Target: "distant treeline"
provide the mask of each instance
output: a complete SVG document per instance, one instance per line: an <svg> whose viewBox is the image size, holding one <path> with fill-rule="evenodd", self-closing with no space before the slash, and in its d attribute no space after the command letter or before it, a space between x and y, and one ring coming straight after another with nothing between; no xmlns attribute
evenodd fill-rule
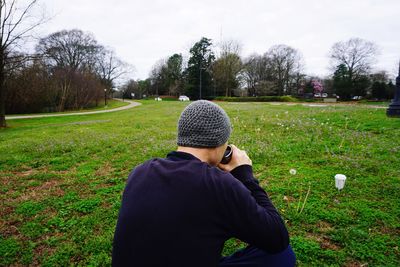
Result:
<svg viewBox="0 0 400 267"><path fill-rule="evenodd" d="M129 66L115 56L113 50L100 45L93 36L80 30L75 29L56 32L39 40L33 55L15 54L15 64L10 66L5 80L6 94L6 113L23 113L63 111L67 109L78 109L98 105L105 97L109 97L114 93L118 96L126 98L141 98L145 96L164 95L174 96L187 95L192 99L213 99L217 97L248 96L252 97L267 96L282 96L289 95L299 97L316 94L338 95L342 100L351 99L354 95L376 99L389 99L393 97L394 86L385 71L371 73L371 65L376 54L376 46L372 43L359 39L353 39L333 44L331 51L331 58L336 67L331 77L313 77L305 74L303 60L300 52L287 45L275 45L262 55L254 54L246 58L240 57L240 45L233 41L221 43L218 51L214 51L211 39L203 38L190 49L190 56L186 61L181 54L175 54L156 63L152 69L148 79L142 80L129 79L116 93L114 81L129 72Z"/></svg>
<svg viewBox="0 0 400 267"><path fill-rule="evenodd" d="M78 109L98 105L106 97L112 94L115 80L128 71L129 66L116 57L113 50L100 45L93 36L80 30L75 29L57 32L41 39L36 46L34 55L16 54L16 59L20 56L21 60L15 60L15 64L7 71L7 76L5 80L6 96L6 114L20 113L63 111L69 109Z"/></svg>
<svg viewBox="0 0 400 267"><path fill-rule="evenodd" d="M303 59L299 51L287 45L275 45L262 55L253 54L245 58L240 57L240 45L234 41L223 42L215 52L213 48L212 39L202 38L189 51L190 55L187 60L180 54L174 54L168 58L159 60L152 69L147 80L129 80L121 89L120 95L129 98L139 98L150 95L168 95L172 96L187 95L192 99L238 96L278 96L289 95L300 97L323 93L333 96L339 95L342 100L350 99L355 96L369 97L375 99L389 99L393 97L394 87L386 71L371 72L371 66L375 59L377 48L375 44L361 39L355 38L346 41L333 44L330 55L334 71L331 76L322 78L305 74Z"/></svg>

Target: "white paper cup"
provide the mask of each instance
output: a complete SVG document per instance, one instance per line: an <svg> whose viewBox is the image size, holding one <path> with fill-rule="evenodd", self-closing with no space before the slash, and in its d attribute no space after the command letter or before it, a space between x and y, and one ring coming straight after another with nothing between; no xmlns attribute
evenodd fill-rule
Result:
<svg viewBox="0 0 400 267"><path fill-rule="evenodd" d="M346 176L342 174L336 174L335 177L335 187L339 190L343 189L343 188L345 184Z"/></svg>

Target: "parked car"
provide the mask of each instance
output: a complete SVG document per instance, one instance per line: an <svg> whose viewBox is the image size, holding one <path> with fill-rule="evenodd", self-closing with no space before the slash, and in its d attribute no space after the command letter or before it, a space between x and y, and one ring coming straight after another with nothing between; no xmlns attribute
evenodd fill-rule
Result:
<svg viewBox="0 0 400 267"><path fill-rule="evenodd" d="M314 96L315 97L317 98L321 97L321 94L319 93L315 93Z"/></svg>
<svg viewBox="0 0 400 267"><path fill-rule="evenodd" d="M182 96L179 96L179 101L190 101L189 97L188 97L184 95L180 95Z"/></svg>
<svg viewBox="0 0 400 267"><path fill-rule="evenodd" d="M321 97L322 96L324 98L328 97L328 94L326 93L322 93Z"/></svg>
<svg viewBox="0 0 400 267"><path fill-rule="evenodd" d="M312 99L314 95L313 93L304 93L303 97L306 99Z"/></svg>
<svg viewBox="0 0 400 267"><path fill-rule="evenodd" d="M352 100L361 100L362 98L362 96L354 96L353 95Z"/></svg>
<svg viewBox="0 0 400 267"><path fill-rule="evenodd" d="M163 100L159 97L157 97L156 96L155 101L161 101Z"/></svg>

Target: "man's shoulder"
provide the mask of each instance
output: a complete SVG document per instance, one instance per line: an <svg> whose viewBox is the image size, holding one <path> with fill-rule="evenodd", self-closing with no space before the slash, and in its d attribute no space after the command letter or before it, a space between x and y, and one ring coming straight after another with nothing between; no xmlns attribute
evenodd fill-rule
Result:
<svg viewBox="0 0 400 267"><path fill-rule="evenodd" d="M151 162L155 160L155 158L151 158L153 159L150 159L146 161L134 166L130 173L133 173L134 172L148 167Z"/></svg>
<svg viewBox="0 0 400 267"><path fill-rule="evenodd" d="M214 184L215 183L222 185L220 186L227 187L233 187L242 186L242 183L237 179L230 173L222 170L216 167L210 166L208 166L207 171L208 172L207 179L212 179Z"/></svg>
<svg viewBox="0 0 400 267"><path fill-rule="evenodd" d="M130 175L137 174L150 171L158 171L158 173L164 173L164 174L177 172L188 171L194 172L199 175L203 172L199 171L206 168L207 164L199 161L190 160L182 161L174 161L167 158L152 158L134 167L130 173Z"/></svg>
<svg viewBox="0 0 400 267"><path fill-rule="evenodd" d="M172 161L167 158L152 158L136 166L131 172L128 179L132 176L146 173L150 171L152 172L156 170L167 175L167 174L176 175L178 172L187 174L191 173L200 179L205 180L208 184L208 182L225 186L232 186L241 185L241 182L234 177L231 173L224 171L216 167L203 162L193 160L183 161Z"/></svg>

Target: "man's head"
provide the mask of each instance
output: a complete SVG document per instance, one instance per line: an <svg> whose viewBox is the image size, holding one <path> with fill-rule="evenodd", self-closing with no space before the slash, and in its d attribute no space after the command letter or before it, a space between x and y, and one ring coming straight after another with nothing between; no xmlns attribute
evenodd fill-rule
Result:
<svg viewBox="0 0 400 267"><path fill-rule="evenodd" d="M192 103L185 108L180 117L178 123L178 134L177 143L179 147L195 148L199 150L204 149L209 153L213 153L216 155L209 155L221 159L231 133L231 126L229 118L224 110L217 105L209 101L204 100L200 100Z"/></svg>

